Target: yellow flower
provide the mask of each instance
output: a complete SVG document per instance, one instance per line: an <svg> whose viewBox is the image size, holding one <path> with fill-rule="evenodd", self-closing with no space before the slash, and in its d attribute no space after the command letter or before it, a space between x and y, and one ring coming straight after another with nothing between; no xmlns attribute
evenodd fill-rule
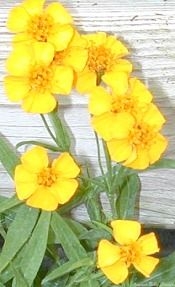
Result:
<svg viewBox="0 0 175 287"><path fill-rule="evenodd" d="M43 7L45 0L24 0L22 4L12 9L10 13L8 18L7 25L8 29L13 32L18 34L14 37L14 44L30 44L36 42L43 42L43 50L48 44L48 43L52 44L57 52L58 51L64 50L68 45L72 38L74 33L74 30L71 24L73 21L70 15L60 3L52 3L48 5L44 10Z"/></svg>
<svg viewBox="0 0 175 287"><path fill-rule="evenodd" d="M159 132L165 120L164 118L158 109L154 104L150 104L148 110L138 120L133 118L133 124L129 127L127 132L126 127L125 119L123 119L123 124L125 128L123 134L121 133L117 136L107 142L108 149L112 160L119 162L122 162L123 165L136 169L144 169L158 160L167 147L167 139L162 135ZM121 122L122 125L122 119Z"/></svg>
<svg viewBox="0 0 175 287"><path fill-rule="evenodd" d="M74 161L68 152L63 153L50 164L49 161L46 150L43 148L38 146L31 149L24 154L21 158L21 164L16 166L14 181L15 179L16 191L17 195L20 200L25 200L27 205L45 210L50 211L57 209L58 205L63 204L69 201L74 194L78 186L78 181L75 179L79 173L80 169Z"/></svg>
<svg viewBox="0 0 175 287"><path fill-rule="evenodd" d="M109 242L108 240L101 240L98 247L97 253L98 257L97 264L98 266L110 281L111 281L115 284L119 284L125 281L128 276L129 271L128 270L131 265L132 265L140 272L146 277L149 277L152 272L155 268L159 261L156 257L149 256L159 251L157 240L154 233L150 233L142 236L139 238L141 231L141 224L135 221L123 220L115 220L111 223L113 230L113 236L115 240L118 244Z"/></svg>
<svg viewBox="0 0 175 287"><path fill-rule="evenodd" d="M127 90L128 86L128 76L132 70L132 66L130 62L121 58L127 55L128 51L126 47L114 36L108 35L102 32L98 32L98 33L86 35L84 37L87 41L88 56L88 60L85 69L81 73L77 73L76 78L75 86L79 93L83 93L90 92L101 80L107 84L113 83L113 87L118 94L123 94Z"/></svg>
<svg viewBox="0 0 175 287"><path fill-rule="evenodd" d="M86 48L86 42L80 34L76 31L75 31L74 35L71 41L65 50L61 51L56 51L54 55L54 58L52 64L57 66L58 65L67 66L72 68L73 72L81 72L84 68L86 64L88 56L88 51Z"/></svg>
<svg viewBox="0 0 175 287"><path fill-rule="evenodd" d="M22 101L22 107L25 111L35 113L47 113L51 111L55 108L57 102L53 95L54 93L66 95L69 94L72 88L73 80L73 72L71 68L67 66L60 65L56 67L51 64L53 60L55 51L52 45L48 43L47 48L43 49L43 43L38 42L32 45L31 47L27 46L20 45L16 47L9 57L7 61L7 69L10 75L4 78L4 82L7 95L10 100L15 102Z"/></svg>
<svg viewBox="0 0 175 287"><path fill-rule="evenodd" d="M147 110L148 106L152 100L152 96L145 86L141 81L136 78L129 78L129 86L127 92L122 95L118 95L113 91L109 92L102 87L98 87L94 88L90 95L89 102L89 112L93 115L91 122L94 129L103 139L108 140L117 137L123 132L124 128L127 132L133 125L133 117L137 117L141 116Z"/></svg>

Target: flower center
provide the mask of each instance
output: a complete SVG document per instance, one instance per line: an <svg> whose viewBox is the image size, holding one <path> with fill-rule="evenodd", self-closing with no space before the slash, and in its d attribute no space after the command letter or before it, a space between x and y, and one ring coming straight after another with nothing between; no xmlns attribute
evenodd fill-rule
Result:
<svg viewBox="0 0 175 287"><path fill-rule="evenodd" d="M44 14L40 14L42 15L34 15L29 22L28 27L28 34L29 34L36 40L42 42L46 42L51 31L54 25L54 23L53 19L50 15Z"/></svg>
<svg viewBox="0 0 175 287"><path fill-rule="evenodd" d="M48 187L52 186L52 184L54 184L57 178L57 176L53 170L52 168L45 168L43 171L42 170L38 176L38 184L43 186Z"/></svg>
<svg viewBox="0 0 175 287"><path fill-rule="evenodd" d="M115 56L111 53L110 49L108 49L101 45L102 46L95 47L97 46L91 46L89 49L89 53L88 66L89 70L100 74L103 75L106 71L110 71L115 61Z"/></svg>
<svg viewBox="0 0 175 287"><path fill-rule="evenodd" d="M64 51L59 51L55 52L54 58L53 59L52 64L59 65L61 65L62 64L64 59L66 55L66 51L62 50Z"/></svg>
<svg viewBox="0 0 175 287"><path fill-rule="evenodd" d="M51 67L43 66L35 66L32 70L30 74L29 79L30 85L32 90L39 92L42 92L50 88L52 78L53 74Z"/></svg>
<svg viewBox="0 0 175 287"><path fill-rule="evenodd" d="M153 128L148 125L144 123L140 123L142 124L138 124L131 130L130 135L130 137L131 143L137 146L139 146L143 148L148 147L149 149L149 147L152 143L154 139L156 134Z"/></svg>
<svg viewBox="0 0 175 287"><path fill-rule="evenodd" d="M140 257L140 252L138 246L134 244L132 244L127 246L123 246L119 247L121 248L121 260L125 262L128 268L133 262L134 262L136 258Z"/></svg>
<svg viewBox="0 0 175 287"><path fill-rule="evenodd" d="M112 103L112 107L111 111L114 113L118 113L124 111L126 111L130 113L134 113L136 109L136 105L134 101L130 98L132 97L123 96L119 96L117 97L116 97Z"/></svg>

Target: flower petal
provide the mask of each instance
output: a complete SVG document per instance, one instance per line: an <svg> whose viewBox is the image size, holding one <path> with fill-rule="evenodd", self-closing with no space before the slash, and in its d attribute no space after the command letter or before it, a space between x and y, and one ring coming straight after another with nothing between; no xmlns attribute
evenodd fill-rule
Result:
<svg viewBox="0 0 175 287"><path fill-rule="evenodd" d="M111 51L111 53L115 54L116 57L121 57L125 56L129 53L127 48L125 47L121 41L117 40L115 36L111 35L109 37L108 35L105 45L105 47Z"/></svg>
<svg viewBox="0 0 175 287"><path fill-rule="evenodd" d="M99 268L100 268L104 267L109 266L115 263L119 260L121 256L120 252L120 248L117 246L108 241L109 240L102 240L100 241L97 252L98 259L97 260L97 264Z"/></svg>
<svg viewBox="0 0 175 287"><path fill-rule="evenodd" d="M83 94L86 93L91 92L92 89L96 87L96 83L97 79L96 73L88 70L88 69L85 68L82 72L76 74L75 87L78 92Z"/></svg>
<svg viewBox="0 0 175 287"><path fill-rule="evenodd" d="M80 169L77 164L76 164L74 160L70 155L69 153L65 152L61 154L58 159L55 159L52 164L52 166L54 170L55 173L59 175L59 177L70 178L74 178L80 173Z"/></svg>
<svg viewBox="0 0 175 287"><path fill-rule="evenodd" d="M115 239L119 244L124 245L128 245L136 241L140 235L141 231L141 227L140 223L136 221L126 220L115 220L111 222L111 225L113 229L113 235Z"/></svg>
<svg viewBox="0 0 175 287"><path fill-rule="evenodd" d="M112 161L113 160L117 162L120 162L128 159L130 156L132 152L132 146L127 139L123 139L119 140L115 139L113 139L109 141L108 140L107 145Z"/></svg>
<svg viewBox="0 0 175 287"><path fill-rule="evenodd" d="M59 204L64 204L70 200L70 199L74 194L78 186L78 181L74 179L67 179L59 178L52 186L50 190L54 196L58 201Z"/></svg>
<svg viewBox="0 0 175 287"><path fill-rule="evenodd" d="M150 102L149 108L145 114L144 113L143 121L147 124L154 127L154 131L155 130L159 131L162 127L162 126L165 122L165 119L161 112L159 110L157 106L151 103Z"/></svg>
<svg viewBox="0 0 175 287"><path fill-rule="evenodd" d="M18 45L20 45L33 44L34 40L32 37L32 35L30 35L24 32L25 33L21 33L15 34L15 35L12 40L14 41L12 43L14 48Z"/></svg>
<svg viewBox="0 0 175 287"><path fill-rule="evenodd" d="M46 150L42 147L37 146L33 148L32 148L22 155L21 160L22 163L27 170L33 173L38 173L48 166L48 158Z"/></svg>
<svg viewBox="0 0 175 287"><path fill-rule="evenodd" d="M36 192L29 197L26 202L26 204L32 207L36 208L40 208L43 210L49 211L53 211L57 209L58 203L58 202L52 193L45 187L39 187Z"/></svg>
<svg viewBox="0 0 175 287"><path fill-rule="evenodd" d="M149 103L151 102L153 97L152 95L146 87L141 81L136 78L131 78L129 81L131 93L131 96L143 103Z"/></svg>
<svg viewBox="0 0 175 287"><path fill-rule="evenodd" d="M86 64L88 56L88 51L86 49L79 47L70 47L72 48L68 48L68 51L66 55L63 60L63 64L67 66L69 66L73 68L75 72L81 72L84 68Z"/></svg>
<svg viewBox="0 0 175 287"><path fill-rule="evenodd" d="M54 53L55 53L53 45L47 42L35 42L32 47L33 47L34 56L36 61L36 64L40 65L44 65L48 66L52 61L54 57Z"/></svg>
<svg viewBox="0 0 175 287"><path fill-rule="evenodd" d="M40 114L44 113L48 113L52 111L55 107L57 102L56 101L56 100L52 94L48 92L39 93L31 91L31 92L28 93L28 96L23 99L22 107L26 112L35 113L40 113Z"/></svg>
<svg viewBox="0 0 175 287"><path fill-rule="evenodd" d="M149 277L152 272L155 268L158 263L159 263L159 259L157 258L155 258L151 256L144 256L140 258L137 258L133 263L134 267L146 277Z"/></svg>
<svg viewBox="0 0 175 287"><path fill-rule="evenodd" d="M73 74L73 70L69 67L61 66L61 65L56 67L53 77L52 86L52 92L55 93L59 94L66 95L70 94L72 88L74 75Z"/></svg>
<svg viewBox="0 0 175 287"><path fill-rule="evenodd" d="M15 7L10 11L7 22L7 28L12 32L17 33L22 32L26 30L28 25L28 21L30 20L30 16L24 8L25 7L20 6L16 6L18 7Z"/></svg>
<svg viewBox="0 0 175 287"><path fill-rule="evenodd" d="M50 4L49 4L47 8L46 7L45 12L51 16L54 20L55 23L64 24L69 24L73 23L73 20L71 16L66 10L60 3L52 3Z"/></svg>
<svg viewBox="0 0 175 287"><path fill-rule="evenodd" d="M42 11L45 0L24 0L22 4L22 5L28 13L28 14L33 15L41 13Z"/></svg>
<svg viewBox="0 0 175 287"><path fill-rule="evenodd" d="M74 30L72 26L70 25L57 25L54 30L48 37L48 42L49 42L54 45L55 50L57 51L61 51L66 49L72 38L74 33Z"/></svg>
<svg viewBox="0 0 175 287"><path fill-rule="evenodd" d="M6 92L7 95L10 100L15 102L19 101L24 98L27 94L30 88L29 84L26 78L18 77L8 76L4 78L4 84Z"/></svg>
<svg viewBox="0 0 175 287"><path fill-rule="evenodd" d="M148 150L150 164L151 164L157 161L160 157L167 147L168 143L167 139L162 135L159 132L155 138L154 137L154 141L153 143L150 147L149 152Z"/></svg>
<svg viewBox="0 0 175 287"><path fill-rule="evenodd" d="M117 262L110 266L104 267L101 268L102 271L106 276L109 280L115 284L119 284L125 281L128 276L128 271L127 267L125 263L121 261L117 261Z"/></svg>
<svg viewBox="0 0 175 287"><path fill-rule="evenodd" d="M106 72L102 77L102 79L105 83L111 87L112 87L114 93L118 95L123 95L127 92L128 88L128 74L124 72L109 71L111 72Z"/></svg>
<svg viewBox="0 0 175 287"><path fill-rule="evenodd" d="M124 165L131 168L135 169L139 169L141 170L146 169L149 165L149 157L148 150L140 147L136 149L136 157L132 162L129 158L128 162L127 160L122 164Z"/></svg>
<svg viewBox="0 0 175 287"><path fill-rule="evenodd" d="M151 233L144 235L139 238L137 242L139 244L139 248L141 248L141 250L142 254L146 255L150 255L155 253L159 251L158 242L156 237L154 233L152 231Z"/></svg>
<svg viewBox="0 0 175 287"><path fill-rule="evenodd" d="M28 75L31 67L34 63L34 59L33 57L32 50L30 47L22 45L19 45L15 47L15 48L8 58L6 63L7 69L7 70L11 75L15 76L19 76L24 77Z"/></svg>
<svg viewBox="0 0 175 287"><path fill-rule="evenodd" d="M94 115L98 115L102 114L111 110L112 102L112 98L111 96L103 87L99 86L100 87L95 87L92 91L90 95L88 109L89 107L89 112Z"/></svg>

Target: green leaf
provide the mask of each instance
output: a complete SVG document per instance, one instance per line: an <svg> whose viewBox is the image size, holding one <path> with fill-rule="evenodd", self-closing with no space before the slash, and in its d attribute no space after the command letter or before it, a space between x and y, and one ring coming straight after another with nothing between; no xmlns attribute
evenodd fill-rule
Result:
<svg viewBox="0 0 175 287"><path fill-rule="evenodd" d="M93 260L89 257L84 257L86 258L82 258L76 261L72 260L69 261L57 268L50 272L44 279L42 283L45 283L49 281L54 280L68 273L69 273L74 270L80 268L84 266L89 266L93 264Z"/></svg>
<svg viewBox="0 0 175 287"><path fill-rule="evenodd" d="M168 168L175 169L175 159L163 158L162 158L148 168L148 170L151 169L166 168Z"/></svg>
<svg viewBox="0 0 175 287"><path fill-rule="evenodd" d="M29 286L31 286L36 276L44 257L47 245L48 234L50 223L51 214L50 212L42 211L42 212L38 220L37 224L32 233L32 235L25 247L23 254L23 257L21 261L21 268L20 268L24 277L28 283Z"/></svg>
<svg viewBox="0 0 175 287"><path fill-rule="evenodd" d="M100 285L98 281L93 279L89 280L85 282L81 282L80 284L80 287L100 287Z"/></svg>
<svg viewBox="0 0 175 287"><path fill-rule="evenodd" d="M11 266L12 264L12 269L15 276L15 278L14 278L12 283L12 287L29 287L29 286L26 281L23 275L24 274L20 274L22 273L16 268L15 267L12 263Z"/></svg>
<svg viewBox="0 0 175 287"><path fill-rule="evenodd" d="M16 145L16 149L17 149L22 146L25 145L34 145L41 146L49 150L56 152L61 151L57 146L55 146L45 143L37 141L29 140L31 141L24 141L20 142Z"/></svg>
<svg viewBox="0 0 175 287"><path fill-rule="evenodd" d="M140 190L141 184L140 186L140 181L139 177L136 173L134 174L126 174L119 182L118 191L119 189L119 195L116 202L116 206L118 218L123 219L133 219L135 211L135 205L137 197L137 195Z"/></svg>
<svg viewBox="0 0 175 287"><path fill-rule="evenodd" d="M6 235L6 239L0 255L0 274L12 260L17 253L28 239L29 238L38 218L38 211L39 210L30 208L26 207L28 206L22 205L19 209L16 216L14 220L10 226Z"/></svg>
<svg viewBox="0 0 175 287"><path fill-rule="evenodd" d="M56 139L59 149L60 147L62 151L69 151L70 149L70 138L67 131L59 117L57 113L57 110L55 110L51 112L48 114L49 119L52 124L56 137Z"/></svg>
<svg viewBox="0 0 175 287"><path fill-rule="evenodd" d="M18 165L20 163L20 159L19 158L15 152L9 145L1 136L0 138L0 161L8 173L13 179L14 175L14 171L17 164Z"/></svg>
<svg viewBox="0 0 175 287"><path fill-rule="evenodd" d="M71 260L75 260L83 258L87 255L85 250L72 230L69 226L65 221L58 213L54 212L52 216L51 225L57 239L63 247L64 251L69 259Z"/></svg>
<svg viewBox="0 0 175 287"><path fill-rule="evenodd" d="M16 196L16 195L10 198L6 198L4 199L0 198L0 213L6 212L8 210L15 207L16 206L22 204L22 201L19 200Z"/></svg>
<svg viewBox="0 0 175 287"><path fill-rule="evenodd" d="M175 267L175 252L172 253L172 254L162 259L160 259L160 263L157 266L155 270L151 275L149 278L143 278L143 276L139 275L137 275L137 279L135 282L139 285L144 284L144 286L151 286L150 284L158 283L165 282L169 282L173 280L174 280L175 276L175 271L174 273Z"/></svg>

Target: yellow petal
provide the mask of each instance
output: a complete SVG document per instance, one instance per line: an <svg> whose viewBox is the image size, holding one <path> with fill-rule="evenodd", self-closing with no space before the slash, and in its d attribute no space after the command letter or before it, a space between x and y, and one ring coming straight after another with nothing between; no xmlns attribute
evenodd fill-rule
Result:
<svg viewBox="0 0 175 287"><path fill-rule="evenodd" d="M63 64L67 66L71 66L75 72L81 72L84 68L86 64L88 57L88 51L86 49L79 47L71 47L68 51L66 55L63 60Z"/></svg>
<svg viewBox="0 0 175 287"><path fill-rule="evenodd" d="M80 173L80 169L76 163L75 162L73 158L71 157L69 153L65 152L61 154L58 159L55 159L52 164L55 174L56 172L60 177L69 178L74 178Z"/></svg>
<svg viewBox="0 0 175 287"><path fill-rule="evenodd" d="M150 255L155 253L159 251L158 242L156 237L154 233L153 232L148 234L147 234L140 237L137 242L138 242L139 246L139 248L140 248L143 255Z"/></svg>
<svg viewBox="0 0 175 287"><path fill-rule="evenodd" d="M100 87L95 87L92 91L90 95L88 107L89 108L89 112L94 115L98 115L102 114L111 110L112 104L112 98L111 96L103 87L99 86Z"/></svg>
<svg viewBox="0 0 175 287"><path fill-rule="evenodd" d="M47 42L35 42L32 47L33 47L33 51L36 63L36 64L40 65L44 65L48 66L52 61L54 57L54 53L55 53L53 45Z"/></svg>
<svg viewBox="0 0 175 287"><path fill-rule="evenodd" d="M115 220L111 222L111 225L113 229L113 235L115 239L119 244L124 245L128 245L136 241L140 235L141 231L141 227L140 223L136 221L126 220Z"/></svg>
<svg viewBox="0 0 175 287"><path fill-rule="evenodd" d="M73 23L73 20L71 16L66 10L60 3L52 3L50 4L49 4L47 8L46 7L45 12L51 16L54 20L55 23L64 24L69 24Z"/></svg>
<svg viewBox="0 0 175 287"><path fill-rule="evenodd" d="M112 72L107 72L102 76L102 80L113 89L113 92L118 95L123 95L127 92L128 88L128 74L124 72L120 72L110 71Z"/></svg>
<svg viewBox="0 0 175 287"><path fill-rule="evenodd" d="M69 201L74 194L78 186L78 181L74 179L67 179L61 178L57 180L56 183L51 186L50 191L58 201L59 204L64 204Z"/></svg>
<svg viewBox="0 0 175 287"><path fill-rule="evenodd" d="M55 93L59 94L66 95L70 94L72 87L73 83L73 79L74 75L73 76L73 71L70 67L62 66L61 65L56 67L53 77L52 86L52 92Z"/></svg>
<svg viewBox="0 0 175 287"><path fill-rule="evenodd" d="M21 45L18 45L13 51L8 58L6 63L7 69L7 70L11 75L15 76L19 76L24 77L28 75L31 67L34 63L34 57L33 59L32 49L29 47Z"/></svg>
<svg viewBox="0 0 175 287"><path fill-rule="evenodd" d="M152 96L152 95L146 87L141 81L136 78L131 78L129 81L131 93L131 96L143 103L149 103L151 102L153 97Z"/></svg>
<svg viewBox="0 0 175 287"><path fill-rule="evenodd" d="M117 162L120 162L125 160L129 158L132 152L132 146L127 139L123 139L119 140L115 139L113 139L109 141L108 140L107 145L112 161L113 160Z"/></svg>
<svg viewBox="0 0 175 287"><path fill-rule="evenodd" d="M44 113L48 113L52 111L55 107L57 102L56 101L56 100L52 94L48 92L39 93L31 91L31 92L28 93L28 96L23 99L22 107L26 112L35 113L40 113L40 114Z"/></svg>
<svg viewBox="0 0 175 287"><path fill-rule="evenodd" d="M149 108L145 114L143 118L143 121L149 125L155 127L153 128L158 131L163 127L161 126L165 123L165 119L164 117L159 110L157 106L151 103L149 106Z"/></svg>
<svg viewBox="0 0 175 287"><path fill-rule="evenodd" d="M126 112L116 114L111 112L111 113L108 112L98 116L94 116L92 119L92 125L94 129L104 140L108 141L114 138L117 139L123 139L127 138L131 129L132 128L135 121L133 117L128 113L124 113Z"/></svg>
<svg viewBox="0 0 175 287"><path fill-rule="evenodd" d="M27 29L29 18L30 20L30 16L25 9L21 6L17 6L10 11L9 16L7 22L7 28L11 31L15 33L17 33L25 31Z"/></svg>
<svg viewBox="0 0 175 287"><path fill-rule="evenodd" d="M58 25L53 32L53 33L48 36L48 42L49 42L54 45L55 50L57 51L61 51L66 49L72 38L74 33L74 30L72 26L70 25Z"/></svg>
<svg viewBox="0 0 175 287"><path fill-rule="evenodd" d="M146 277L149 277L152 272L155 268L158 263L159 263L159 259L155 258L151 256L144 256L140 258L137 258L133 263L134 267Z"/></svg>
<svg viewBox="0 0 175 287"><path fill-rule="evenodd" d="M42 147L37 146L29 150L25 153L22 155L21 159L22 163L27 170L34 173L38 173L48 166L48 158L46 150Z"/></svg>
<svg viewBox="0 0 175 287"><path fill-rule="evenodd" d="M46 188L44 187L39 187L36 192L27 199L26 204L32 207L37 208L41 208L42 210L49 211L53 211L57 209L58 203L56 199L52 193Z"/></svg>
<svg viewBox="0 0 175 287"><path fill-rule="evenodd" d="M102 240L100 241L97 252L97 258L98 256L97 263L98 267L100 268L112 265L113 264L119 260L121 256L120 253L120 248L117 246L108 241L109 240Z"/></svg>
<svg viewBox="0 0 175 287"><path fill-rule="evenodd" d="M29 44L27 45L33 44L34 40L31 35L28 34L24 32L25 33L19 33L14 36L12 40L14 41L12 43L14 48L19 45L25 45Z"/></svg>
<svg viewBox="0 0 175 287"><path fill-rule="evenodd" d="M103 46L105 44L107 36L105 32L98 32L96 33L90 33L83 36L89 43L90 47L91 45L96 46Z"/></svg>
<svg viewBox="0 0 175 287"><path fill-rule="evenodd" d="M89 71L89 70L85 68L86 69L82 72L76 74L75 87L78 92L83 94L86 93L91 92L94 87L95 89L96 85L97 77L95 72Z"/></svg>
<svg viewBox="0 0 175 287"><path fill-rule="evenodd" d="M131 162L131 160L125 162L122 164L128 167L130 167L134 169L138 169L142 170L147 168L149 165L149 157L148 150L141 147L139 148L137 148L136 153L137 153L137 157Z"/></svg>
<svg viewBox="0 0 175 287"><path fill-rule="evenodd" d="M4 78L4 84L6 92L7 95L10 100L15 102L19 101L24 98L27 94L30 88L28 81L26 78L18 77L8 76Z"/></svg>
<svg viewBox="0 0 175 287"><path fill-rule="evenodd" d="M155 162L160 158L162 154L165 150L167 148L168 142L166 138L162 135L158 133L154 139L153 143L150 147L149 152L148 150L150 164L154 163Z"/></svg>
<svg viewBox="0 0 175 287"><path fill-rule="evenodd" d="M110 35L109 37L108 35L105 45L105 47L110 50L113 54L115 54L116 57L122 57L127 55L128 54L128 50L123 44L123 43L116 39L116 37L112 35Z"/></svg>
<svg viewBox="0 0 175 287"><path fill-rule="evenodd" d="M28 13L28 14L33 15L38 14L42 12L42 10L45 0L24 0L22 4L22 5Z"/></svg>
<svg viewBox="0 0 175 287"><path fill-rule="evenodd" d="M127 267L125 263L121 261L117 261L117 262L110 266L104 267L101 268L102 271L106 276L109 280L115 284L119 284L125 281L128 276L128 271Z"/></svg>

